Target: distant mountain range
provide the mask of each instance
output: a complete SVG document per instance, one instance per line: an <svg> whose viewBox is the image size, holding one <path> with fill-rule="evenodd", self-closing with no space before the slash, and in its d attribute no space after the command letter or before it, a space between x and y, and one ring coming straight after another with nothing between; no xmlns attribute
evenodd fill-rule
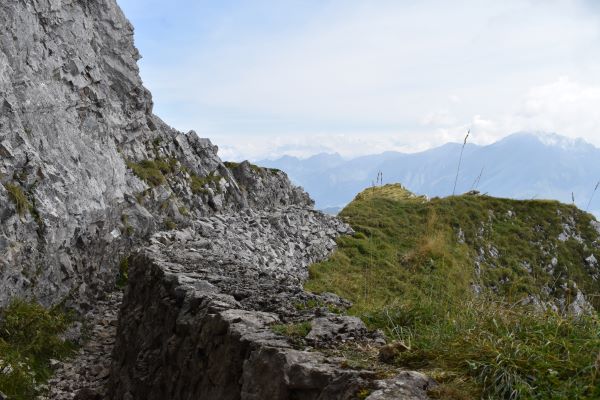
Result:
<svg viewBox="0 0 600 400"><path fill-rule="evenodd" d="M456 192L460 194L474 189L494 196L521 199L554 199L571 204L573 195L576 203L582 210L587 208L595 186L600 179L600 149L581 139L571 139L556 134L516 133L490 145L484 146L469 144L465 147ZM462 144L449 143L439 147L418 153L389 152L350 159L346 159L337 154L320 154L304 159L288 156L273 160L259 160L258 165L284 170L296 184L303 186L316 201L317 208L333 212L351 201L357 193L375 182L380 171L383 175L383 183L401 183L410 190L430 197L452 195ZM600 216L600 190L590 204L589 211Z"/></svg>

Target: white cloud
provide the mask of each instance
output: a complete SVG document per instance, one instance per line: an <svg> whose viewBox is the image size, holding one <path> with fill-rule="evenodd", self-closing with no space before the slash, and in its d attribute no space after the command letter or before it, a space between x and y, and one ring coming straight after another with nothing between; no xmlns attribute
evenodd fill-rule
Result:
<svg viewBox="0 0 600 400"><path fill-rule="evenodd" d="M411 146L404 143L404 135L376 132L371 132L367 134L331 134L317 133L280 136L262 135L231 135L217 136L212 139L214 143L218 144L220 157L225 160L240 161L246 159L255 161L263 159L274 159L279 157L283 154L304 158L319 153L337 153L347 158L368 154L375 154L387 151L412 152L421 151L431 147L431 143L415 143Z"/></svg>
<svg viewBox="0 0 600 400"><path fill-rule="evenodd" d="M498 115L494 118L488 118L478 115L474 116L469 124L473 131L473 138L476 143L487 144L511 133L520 131L547 132L557 133L572 138L581 138L600 147L600 101L600 85L591 85L572 80L568 77L561 77L555 81L529 88L515 103L515 107L504 114ZM450 131L464 130L465 125L451 127Z"/></svg>
<svg viewBox="0 0 600 400"><path fill-rule="evenodd" d="M306 157L320 152L337 153L347 157L391 151L414 152L419 151L448 142L462 142L467 130L471 130L470 142L484 145L491 143L510 133L522 131L535 131L556 132L571 138L581 138L600 147L600 86L585 85L563 76L555 81L529 88L520 98L515 100L513 108L494 119L479 115L475 115L463 123L456 123L456 117L446 110L430 113L421 120L422 128L411 131L384 132L364 131L350 133L300 132L284 135L219 135L214 138L215 142L221 145L220 153L224 158L239 160L245 158L256 160L268 158L275 158L284 154L302 157ZM415 140L406 140L407 137L421 135Z"/></svg>
<svg viewBox="0 0 600 400"><path fill-rule="evenodd" d="M159 115L180 129L194 129L221 145L223 153L232 158L258 158L286 153L305 155L320 151L336 151L348 155L371 153L387 150L415 150L449 141L462 141L467 129L473 128L473 142L484 144L519 130L543 130L581 137L600 145L600 51L600 24L598 10L584 0L556 0L458 1L426 0L418 2L332 0L325 2L297 3L313 7L298 21L290 4L287 15L278 8L279 29L256 33L257 18L272 12L268 3L259 2L248 18L239 10L234 21L224 17L199 33L215 39L213 47L205 39L200 47L192 36L169 52L173 57L167 64L161 59L146 59L141 70L145 80L153 91Z"/></svg>
<svg viewBox="0 0 600 400"><path fill-rule="evenodd" d="M581 83L573 80L568 77L562 77L556 81L530 89L522 107L522 111L516 116L517 122L530 129L536 129L559 132L572 137L581 137L600 145L600 85L596 86Z"/></svg>

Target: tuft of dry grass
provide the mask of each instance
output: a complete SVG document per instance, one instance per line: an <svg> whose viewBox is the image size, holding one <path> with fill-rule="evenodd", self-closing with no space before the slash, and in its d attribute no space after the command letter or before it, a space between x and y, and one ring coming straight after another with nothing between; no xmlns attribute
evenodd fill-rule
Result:
<svg viewBox="0 0 600 400"><path fill-rule="evenodd" d="M6 183L4 186L8 193L10 198L13 202L19 215L22 216L26 214L30 209L31 205L26 195L20 186L10 183Z"/></svg>

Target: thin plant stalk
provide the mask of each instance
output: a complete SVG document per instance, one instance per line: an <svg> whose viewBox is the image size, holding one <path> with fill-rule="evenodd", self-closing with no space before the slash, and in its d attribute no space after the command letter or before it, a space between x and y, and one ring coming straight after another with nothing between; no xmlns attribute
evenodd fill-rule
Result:
<svg viewBox="0 0 600 400"><path fill-rule="evenodd" d="M481 169L480 173L474 182L471 188L471 190L476 190L479 184L483 173L485 168L485 166Z"/></svg>
<svg viewBox="0 0 600 400"><path fill-rule="evenodd" d="M468 138L470 134L470 129L469 129L466 136L465 137L463 145L461 149L457 171L452 195L454 196L456 192L456 188L459 175L462 162L463 153L467 143Z"/></svg>
<svg viewBox="0 0 600 400"><path fill-rule="evenodd" d="M589 209L590 207L595 194L600 186L600 180L596 185L588 203L586 208L586 212L590 210Z"/></svg>

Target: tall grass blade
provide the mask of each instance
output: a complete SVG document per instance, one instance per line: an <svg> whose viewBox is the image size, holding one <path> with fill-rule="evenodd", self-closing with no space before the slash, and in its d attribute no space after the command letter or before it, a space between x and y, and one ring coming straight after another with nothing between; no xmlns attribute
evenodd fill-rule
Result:
<svg viewBox="0 0 600 400"><path fill-rule="evenodd" d="M600 182L599 180L595 187L588 203L585 211L588 212L595 194L600 186Z"/></svg>
<svg viewBox="0 0 600 400"><path fill-rule="evenodd" d="M469 129L465 137L463 145L461 149L458 166L454 184L452 195L454 196L456 193L456 188L459 175L461 167L464 150L466 146L470 133L470 129Z"/></svg>

